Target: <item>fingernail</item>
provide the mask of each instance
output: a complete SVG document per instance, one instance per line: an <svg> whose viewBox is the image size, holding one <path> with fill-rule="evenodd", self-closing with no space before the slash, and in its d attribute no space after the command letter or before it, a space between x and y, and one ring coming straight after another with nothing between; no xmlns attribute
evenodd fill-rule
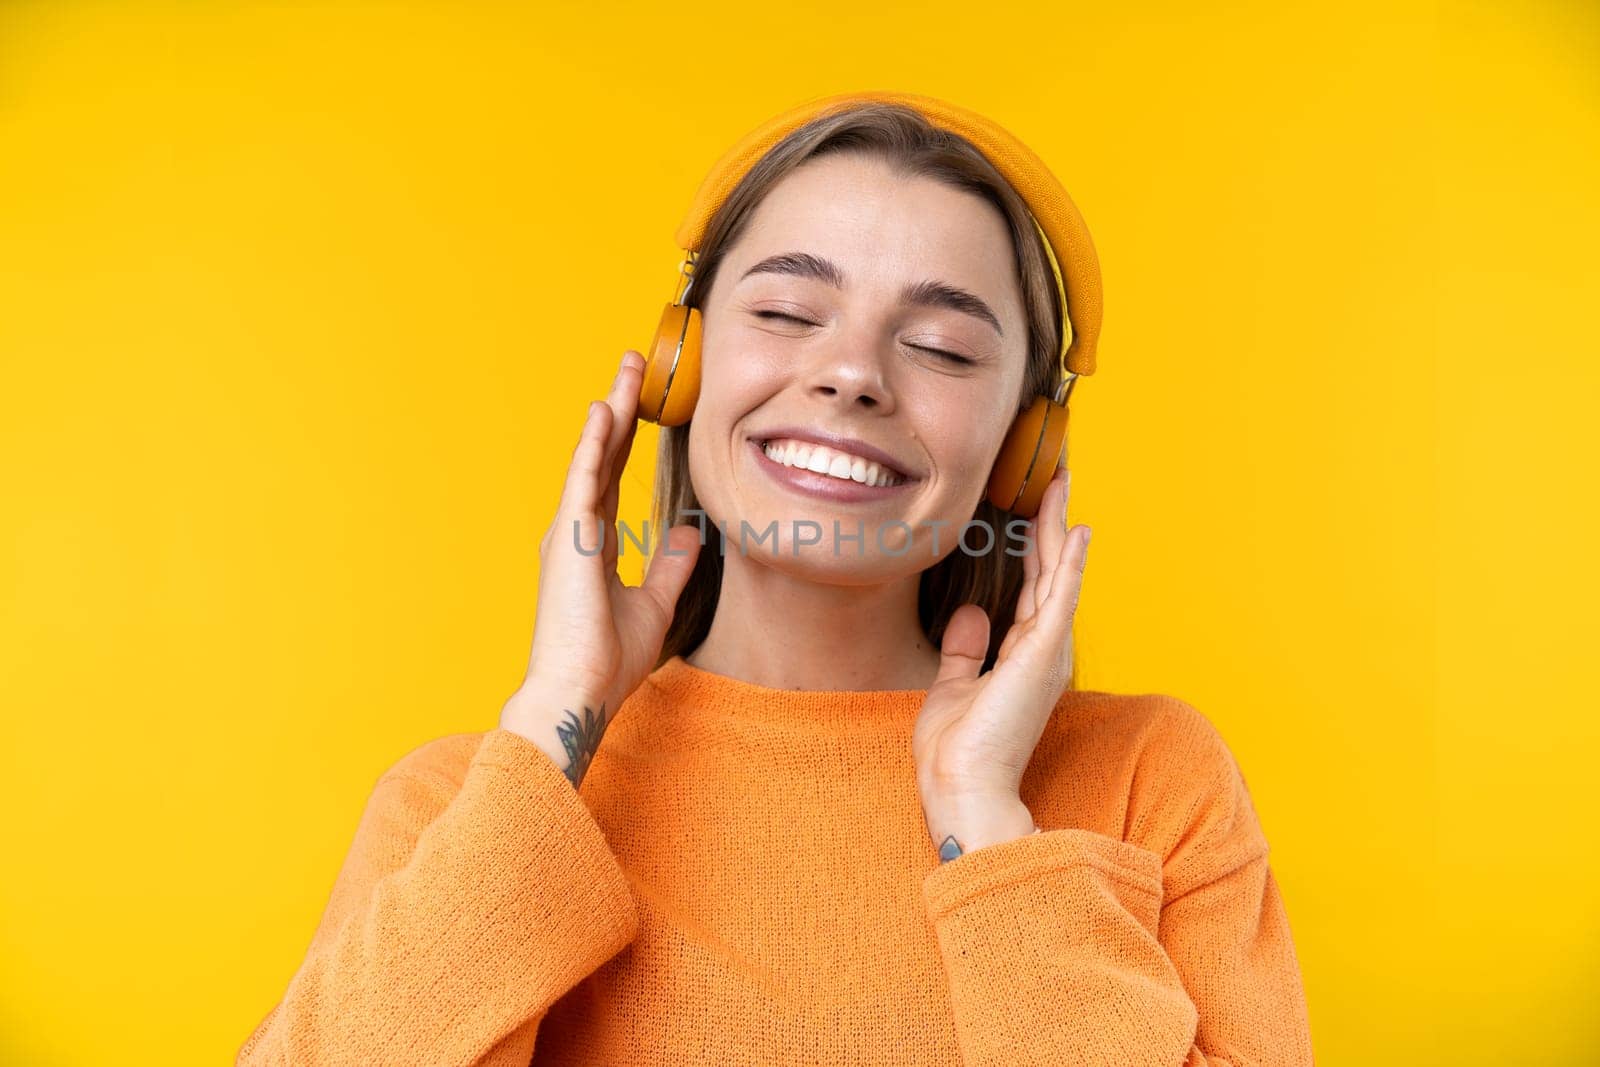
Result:
<svg viewBox="0 0 1600 1067"><path fill-rule="evenodd" d="M1083 545L1086 549L1092 536L1092 529L1088 527L1085 527L1083 538Z"/></svg>

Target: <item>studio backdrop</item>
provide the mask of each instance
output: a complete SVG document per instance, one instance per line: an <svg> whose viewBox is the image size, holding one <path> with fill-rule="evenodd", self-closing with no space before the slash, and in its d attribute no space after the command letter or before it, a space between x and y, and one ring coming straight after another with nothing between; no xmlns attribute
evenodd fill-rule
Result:
<svg viewBox="0 0 1600 1067"><path fill-rule="evenodd" d="M12 3L0 6L0 795L7 817L0 891L0 1062L21 1064L226 1063L297 968L377 776L427 739L490 728L527 662L539 553L588 401L603 396L623 348L643 346L679 280L673 230L711 161L757 122L805 99L860 88L927 93L996 117L1050 163L1085 214L1105 276L1100 368L1073 392L1071 520L1095 529L1075 635L1082 688L1177 695L1207 715L1234 752L1260 812L1298 951L1320 1064L1596 1063L1600 876L1592 829L1597 723L1587 676L1596 589L1592 495L1600 165L1600 12L1590 3L874 4ZM641 426L619 508L634 525L648 516L657 427Z"/></svg>

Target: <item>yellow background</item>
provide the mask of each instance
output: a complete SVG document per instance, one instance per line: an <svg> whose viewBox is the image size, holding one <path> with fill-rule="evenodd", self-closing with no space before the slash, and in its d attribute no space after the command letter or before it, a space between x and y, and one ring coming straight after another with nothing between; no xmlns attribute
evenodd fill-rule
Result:
<svg viewBox="0 0 1600 1067"><path fill-rule="evenodd" d="M491 727L527 658L538 552L587 399L600 396L624 347L641 346L675 283L674 225L713 156L766 116L814 95L874 86L930 93L994 116L1037 148L1080 202L1102 256L1108 305L1099 371L1074 393L1072 516L1096 529L1077 633L1088 688L1176 693L1210 716L1238 756L1264 822L1302 961L1319 1064L1595 1063L1600 881L1595 845L1594 476L1600 161L1600 15L1593 3L1085 4L918 3L620 5L6 3L0 7L0 702L0 798L7 824L0 887L0 1062L226 1063L296 970L376 775L429 737ZM621 511L645 517L654 434L641 430Z"/></svg>

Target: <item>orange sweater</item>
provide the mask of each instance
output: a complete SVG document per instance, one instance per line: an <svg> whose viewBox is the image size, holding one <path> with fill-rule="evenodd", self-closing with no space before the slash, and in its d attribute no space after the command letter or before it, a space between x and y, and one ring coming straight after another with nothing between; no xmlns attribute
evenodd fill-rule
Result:
<svg viewBox="0 0 1600 1067"><path fill-rule="evenodd" d="M1061 698L1024 778L1022 797L1044 832L979 848L941 864L923 818L909 743L923 692L784 691L718 676L672 658L618 710L578 791L540 748L504 729L439 737L404 756L377 781L306 957L281 998L238 1051L237 1064L468 1065L949 1064L1296 1065L1312 1063L1306 1006L1291 933L1260 825L1234 758L1207 718L1175 697L1070 691Z"/></svg>

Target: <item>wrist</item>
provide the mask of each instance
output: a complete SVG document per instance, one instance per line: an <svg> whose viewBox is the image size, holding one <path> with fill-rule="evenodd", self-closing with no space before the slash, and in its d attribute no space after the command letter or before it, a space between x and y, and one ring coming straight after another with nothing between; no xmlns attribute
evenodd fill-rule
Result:
<svg viewBox="0 0 1600 1067"><path fill-rule="evenodd" d="M951 796L933 795L924 797L925 820L933 844L943 862L980 848L1040 832L1027 806L1015 795L992 795L962 794Z"/></svg>
<svg viewBox="0 0 1600 1067"><path fill-rule="evenodd" d="M518 734L546 754L576 787L586 772L613 713L604 699L576 690L562 691L524 685L506 701L499 717L499 728Z"/></svg>
<svg viewBox="0 0 1600 1067"><path fill-rule="evenodd" d="M987 802L1019 802L1021 774L992 764L980 768L954 767L947 762L938 765L930 759L918 765L916 777L920 794L926 798L952 798L964 796Z"/></svg>
<svg viewBox="0 0 1600 1067"><path fill-rule="evenodd" d="M604 698L596 691L585 688L549 685L526 681L504 701L501 713L501 720L509 718L534 720L554 714L559 714L563 707L580 708L585 705L597 708Z"/></svg>

